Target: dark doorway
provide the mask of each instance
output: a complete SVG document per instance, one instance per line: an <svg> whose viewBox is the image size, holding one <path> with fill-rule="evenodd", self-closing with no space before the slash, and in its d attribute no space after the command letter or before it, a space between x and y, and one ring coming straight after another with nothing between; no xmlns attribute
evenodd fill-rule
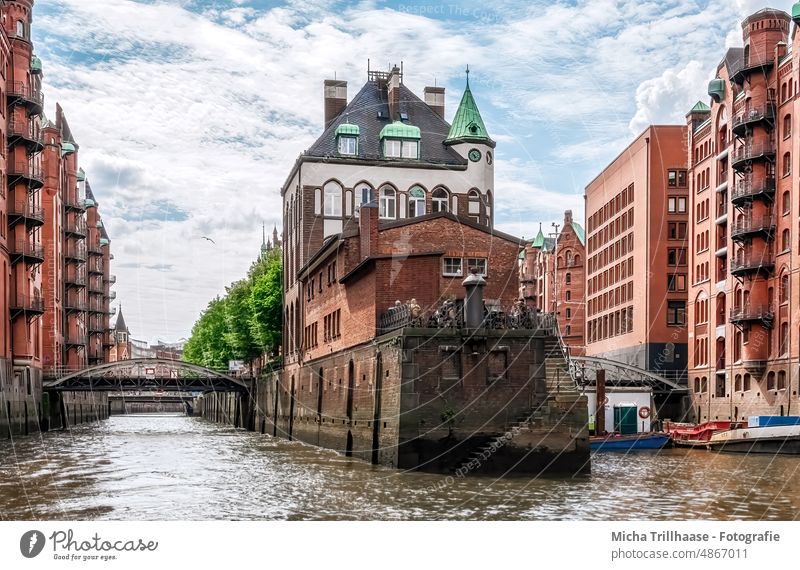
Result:
<svg viewBox="0 0 800 570"><path fill-rule="evenodd" d="M383 368L382 365L382 356L379 352L376 359L375 374L375 380L374 389L375 387L372 443L372 464L379 464L380 433L381 411L382 387Z"/></svg>
<svg viewBox="0 0 800 570"><path fill-rule="evenodd" d="M346 451L345 455L348 457L352 457L353 453L353 438L352 431L348 429L346 447Z"/></svg>
<svg viewBox="0 0 800 570"><path fill-rule="evenodd" d="M277 416L278 412L278 403L280 395L280 380L276 378L275 384L274 399L273 422L273 437L277 437L277 430L278 420Z"/></svg>
<svg viewBox="0 0 800 570"><path fill-rule="evenodd" d="M25 436L29 435L29 428L28 424L29 420L28 406L27 402L24 402L24 428L23 432Z"/></svg>
<svg viewBox="0 0 800 570"><path fill-rule="evenodd" d="M288 439L291 441L293 438L293 429L295 406L295 379L293 375L291 380L290 395L289 423L288 432Z"/></svg>
<svg viewBox="0 0 800 570"><path fill-rule="evenodd" d="M352 422L353 416L354 383L354 364L352 360L350 360L348 368L348 381L347 398L346 411L348 422Z"/></svg>

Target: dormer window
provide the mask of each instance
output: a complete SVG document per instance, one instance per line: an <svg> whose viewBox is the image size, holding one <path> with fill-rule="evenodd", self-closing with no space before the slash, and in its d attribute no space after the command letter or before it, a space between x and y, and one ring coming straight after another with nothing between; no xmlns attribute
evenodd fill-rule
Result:
<svg viewBox="0 0 800 570"><path fill-rule="evenodd" d="M407 124L400 121L396 121L382 128L380 138L383 144L383 153L385 158L419 159L420 128Z"/></svg>
<svg viewBox="0 0 800 570"><path fill-rule="evenodd" d="M357 124L343 123L336 128L337 149L339 154L354 156L358 154L358 142L360 130Z"/></svg>

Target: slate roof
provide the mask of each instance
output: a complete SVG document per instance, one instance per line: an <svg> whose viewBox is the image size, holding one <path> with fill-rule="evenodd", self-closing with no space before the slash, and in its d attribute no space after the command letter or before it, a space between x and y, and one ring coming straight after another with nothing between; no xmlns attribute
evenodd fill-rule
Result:
<svg viewBox="0 0 800 570"><path fill-rule="evenodd" d="M121 306L117 317L115 328L116 332L128 332L128 329L124 319Z"/></svg>
<svg viewBox="0 0 800 570"><path fill-rule="evenodd" d="M724 57L723 62L727 69L728 77L732 77L743 65L744 53L744 48L735 47L737 48L729 48Z"/></svg>
<svg viewBox="0 0 800 570"><path fill-rule="evenodd" d="M381 147L380 132L387 125L391 123L387 94L377 81L368 81L356 95L343 111L328 127L316 141L304 154L305 156L352 159L357 158L375 160L404 161L408 159L384 159ZM464 166L468 163L465 158L444 144L451 126L403 84L400 84L400 113L405 113L408 118L403 122L420 128L421 134L419 162L438 164ZM338 155L336 136L336 129L345 122L359 126L358 156ZM382 116L378 117L380 111Z"/></svg>

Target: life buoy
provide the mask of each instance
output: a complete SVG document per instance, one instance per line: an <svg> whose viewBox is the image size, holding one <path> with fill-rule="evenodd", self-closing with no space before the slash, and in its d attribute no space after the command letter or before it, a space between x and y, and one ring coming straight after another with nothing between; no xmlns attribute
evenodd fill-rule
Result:
<svg viewBox="0 0 800 570"><path fill-rule="evenodd" d="M643 407L639 409L638 414L641 419L646 419L650 417L651 411L649 407Z"/></svg>

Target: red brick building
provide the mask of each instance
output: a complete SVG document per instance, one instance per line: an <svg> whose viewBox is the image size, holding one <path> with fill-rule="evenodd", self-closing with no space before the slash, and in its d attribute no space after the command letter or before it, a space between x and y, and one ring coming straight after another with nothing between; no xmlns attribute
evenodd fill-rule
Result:
<svg viewBox="0 0 800 570"><path fill-rule="evenodd" d="M0 90L0 130L7 139L1 150L0 174L5 181L0 190L0 359L0 432L25 433L40 428L43 373L56 366L79 366L104 361L106 348L103 344L112 295L107 288L114 278L108 273L110 260L109 241L77 159L78 149L61 108L57 106L54 123L43 116L42 63L33 53L31 38L33 0L8 0L0 4L0 71L5 89ZM68 408L74 418L99 417L97 413L79 413L81 404L67 394ZM86 264L93 249L100 262ZM88 302L92 291L102 289L95 297L94 305ZM87 229L87 210L93 228Z"/></svg>
<svg viewBox="0 0 800 570"><path fill-rule="evenodd" d="M684 126L650 126L599 175L586 187L586 355L605 358L651 371L661 376L685 381L687 362L687 300L690 275L690 259L688 255L689 191L685 153L687 130Z"/></svg>
<svg viewBox="0 0 800 570"><path fill-rule="evenodd" d="M585 353L585 235L584 228L573 219L572 211L568 210L565 214L563 223L557 237L545 237L540 224L539 232L535 238L526 244L520 255L519 273L520 283L520 297L530 306L542 311L556 314L560 334L565 345L569 347L571 355L580 356Z"/></svg>
<svg viewBox="0 0 800 570"><path fill-rule="evenodd" d="M798 166L800 147L797 94L800 80L800 3L794 5L792 16L780 10L763 9L742 21L743 48L729 48L717 69L717 76L709 83L710 106L700 103L688 114L691 197L691 255L694 272L689 295L690 353L689 376L694 415L698 421L740 419L759 414L788 414L798 407L798 358L800 354L800 329L797 308L800 304L800 283L797 276L800 197Z"/></svg>
<svg viewBox="0 0 800 570"><path fill-rule="evenodd" d="M319 139L298 159L282 189L284 216L282 245L285 286L283 368L259 395L263 430L397 467L444 469L457 468L476 448L549 400L535 443L509 444L496 460L518 458L523 470L543 469L549 464L579 471L587 462L585 399L577 396L550 324L524 316L516 305L519 285L516 264L521 240L493 230L494 148L468 84L451 124L444 121L444 88L426 88L423 101L404 85L402 71L396 67L388 72L369 71L367 82L349 104L344 80L324 82L325 129ZM474 273L481 283L481 304L466 304L479 313L472 327L467 327L464 279ZM528 445L544 445L548 447L531 460Z"/></svg>

